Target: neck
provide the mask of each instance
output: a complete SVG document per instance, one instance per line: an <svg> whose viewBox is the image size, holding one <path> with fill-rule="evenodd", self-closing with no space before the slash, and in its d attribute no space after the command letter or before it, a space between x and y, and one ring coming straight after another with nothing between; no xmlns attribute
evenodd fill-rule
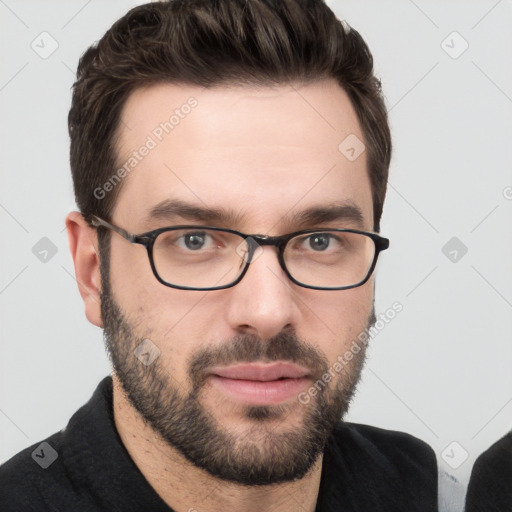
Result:
<svg viewBox="0 0 512 512"><path fill-rule="evenodd" d="M315 512L320 482L323 456L320 456L306 476L297 481L261 486L250 487L221 480L192 464L148 425L130 403L114 373L113 378L113 404L115 425L125 447L136 465L151 486L168 506L176 512L195 512L205 510L216 512L228 510L242 510L246 512L295 512L299 509L303 512Z"/></svg>

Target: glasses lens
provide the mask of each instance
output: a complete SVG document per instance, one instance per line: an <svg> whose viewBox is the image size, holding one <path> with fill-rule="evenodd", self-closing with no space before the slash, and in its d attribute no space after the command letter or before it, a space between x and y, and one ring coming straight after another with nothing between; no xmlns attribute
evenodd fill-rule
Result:
<svg viewBox="0 0 512 512"><path fill-rule="evenodd" d="M228 232L214 230L189 228L163 232L156 238L153 248L153 259L156 270L162 280L173 285L194 288L213 288L230 284L238 278L243 271L249 249L247 244L242 237Z"/></svg>
<svg viewBox="0 0 512 512"><path fill-rule="evenodd" d="M286 247L284 257L287 269L293 278L304 285L326 288L336 288L357 285L366 278L372 266L375 254L375 244L372 238L362 234L337 231L320 231L300 235L290 240Z"/></svg>

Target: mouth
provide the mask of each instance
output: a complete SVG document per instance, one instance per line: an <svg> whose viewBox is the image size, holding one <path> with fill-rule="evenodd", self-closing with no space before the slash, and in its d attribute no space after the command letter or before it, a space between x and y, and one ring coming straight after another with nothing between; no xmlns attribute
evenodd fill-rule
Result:
<svg viewBox="0 0 512 512"><path fill-rule="evenodd" d="M222 393L239 402L249 405L268 405L277 404L293 398L297 399L298 394L304 389L310 380L308 370L303 367L288 363L275 363L271 364L247 364L228 367L219 367L211 370L210 381Z"/></svg>

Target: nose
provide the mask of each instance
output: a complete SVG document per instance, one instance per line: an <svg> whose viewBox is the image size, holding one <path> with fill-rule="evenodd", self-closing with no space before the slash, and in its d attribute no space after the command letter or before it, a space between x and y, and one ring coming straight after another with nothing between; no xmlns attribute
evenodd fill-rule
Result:
<svg viewBox="0 0 512 512"><path fill-rule="evenodd" d="M276 247L265 246L258 249L243 279L234 287L227 290L230 294L228 306L226 310L227 320L231 328L239 334L252 334L266 340L276 335L284 329L296 328L299 317L299 310L296 299L295 285L289 279L279 264Z"/></svg>

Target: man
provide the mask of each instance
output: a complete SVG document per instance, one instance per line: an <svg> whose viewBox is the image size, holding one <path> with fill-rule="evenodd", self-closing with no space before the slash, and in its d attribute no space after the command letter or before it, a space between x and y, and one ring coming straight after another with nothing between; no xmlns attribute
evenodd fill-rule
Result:
<svg viewBox="0 0 512 512"><path fill-rule="evenodd" d="M368 330L374 322L374 265L389 241L378 234L392 149L386 111L368 47L356 31L340 23L323 2L294 0L177 0L138 6L121 19L80 60L69 119L72 173L79 212L69 213L66 222L75 269L88 320L103 329L114 374L102 381L90 401L76 413L64 430L16 455L0 469L2 510L245 511L429 511L437 509L437 470L433 450L410 435L342 422L364 364Z"/></svg>

